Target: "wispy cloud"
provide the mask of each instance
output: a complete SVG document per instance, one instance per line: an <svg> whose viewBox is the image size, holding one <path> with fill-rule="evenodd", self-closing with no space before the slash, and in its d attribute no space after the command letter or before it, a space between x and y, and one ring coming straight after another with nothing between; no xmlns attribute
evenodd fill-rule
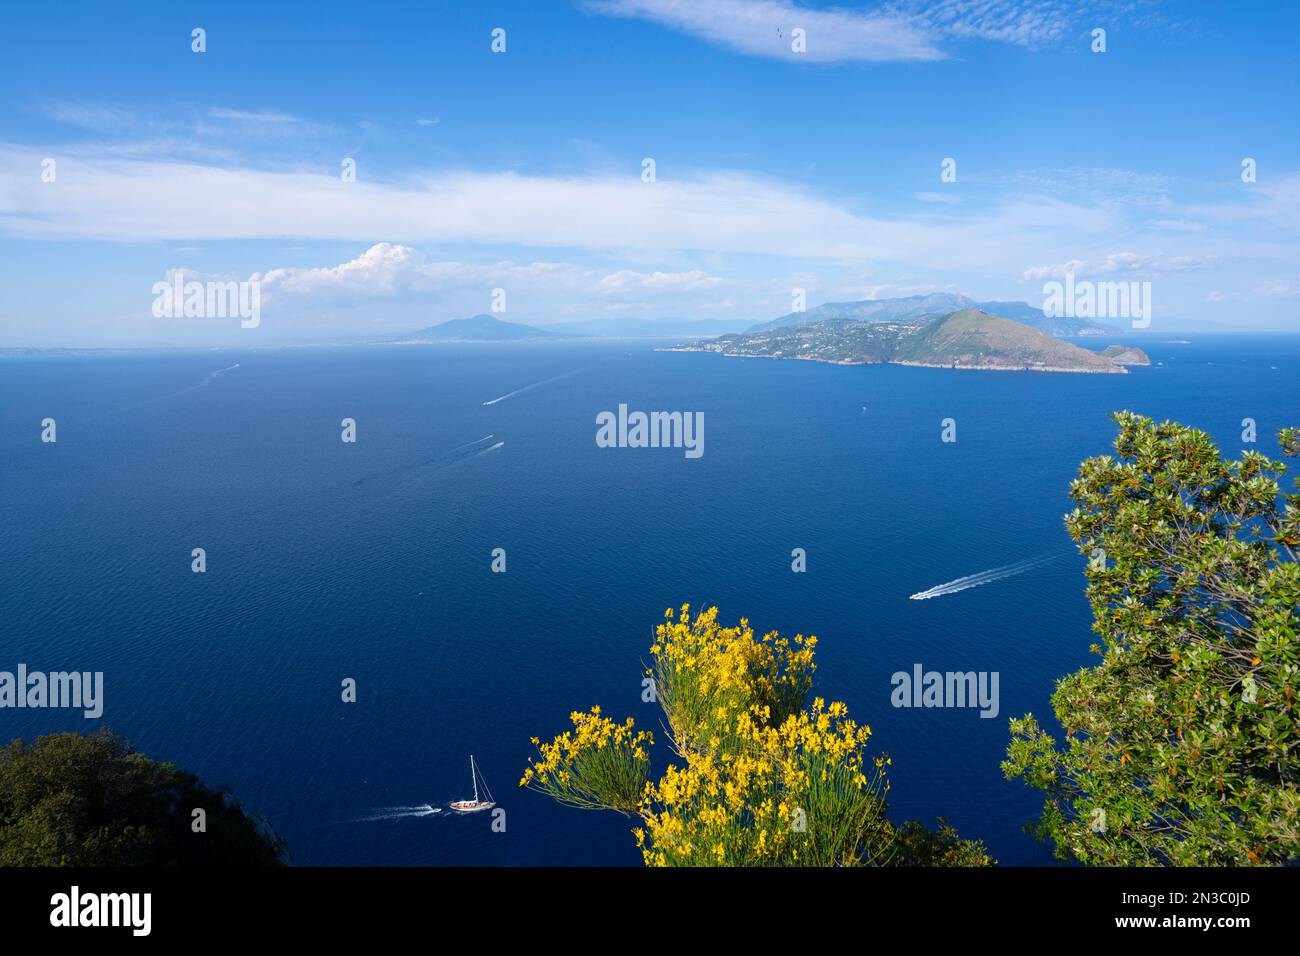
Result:
<svg viewBox="0 0 1300 956"><path fill-rule="evenodd" d="M530 322L621 315L716 315L742 301L750 305L767 299L765 286L774 281L715 275L700 269L677 271L610 270L566 261L474 261L431 258L415 247L382 241L340 264L315 267L276 267L246 277L260 281L263 310L272 335L317 334L334 324L330 316L366 314L369 326L399 329L410 325L409 313L416 309L432 317L453 318L486 310L496 288L508 290L511 315ZM168 282L181 268L188 278L239 279L234 275L210 276L200 270L178 265L167 272ZM789 279L780 284L782 296L788 296ZM774 305L761 314L779 310Z"/></svg>
<svg viewBox="0 0 1300 956"><path fill-rule="evenodd" d="M943 255L962 262L1023 241L1021 231L1096 223L1096 214L1053 201L1046 207L1026 202L961 222L888 219L861 214L795 185L732 171L703 173L688 179L642 183L639 177L545 177L502 172L429 172L394 183L342 182L337 174L256 169L179 161L155 162L107 156L100 150L60 154L57 184L40 182L42 152L0 145L0 234L40 238L84 238L122 241L298 238L347 241L456 242L597 250L700 251L833 259L892 258L920 261Z"/></svg>
<svg viewBox="0 0 1300 956"><path fill-rule="evenodd" d="M263 288L269 296L283 295L321 300L366 299L447 292L464 289L478 289L485 297L492 286L508 286L516 290L543 287L549 291L589 289L599 282L599 275L591 269L560 262L537 262L522 264L506 261L485 264L456 260L431 260L415 248L398 243L382 242L374 245L358 256L335 266L310 268L291 267L270 269L260 275Z"/></svg>
<svg viewBox="0 0 1300 956"><path fill-rule="evenodd" d="M722 279L700 270L692 270L681 272L668 272L658 271L647 273L630 270L620 270L604 277L595 286L594 291L601 295L625 297L631 294L677 294L715 288L722 283Z"/></svg>
<svg viewBox="0 0 1300 956"><path fill-rule="evenodd" d="M1083 22L1085 13L1101 14L1097 2L1090 5L1059 0L899 0L872 10L808 7L781 0L588 0L586 8L608 16L645 20L745 54L778 59L823 62L897 62L941 60L951 55L946 46L955 41L994 41L1035 49L1059 42ZM805 51L796 53L791 44L794 29L804 30ZM1107 13L1116 14L1117 4L1103 3Z"/></svg>
<svg viewBox="0 0 1300 956"><path fill-rule="evenodd" d="M1131 252L1119 252L1109 254L1100 259L1089 261L1074 259L1057 265L1032 267L1023 273L1022 278L1028 282L1052 278L1064 278L1068 273L1080 276L1126 273L1138 273L1152 275L1210 270L1221 266L1221 260L1217 256L1205 255L1146 256Z"/></svg>
<svg viewBox="0 0 1300 956"><path fill-rule="evenodd" d="M1284 299L1300 298L1300 275L1266 282L1249 289L1229 290L1213 289L1204 296L1206 301L1215 303L1248 302L1271 299Z"/></svg>
<svg viewBox="0 0 1300 956"><path fill-rule="evenodd" d="M900 15L908 15L914 22L924 24L932 33L959 38L998 41L1031 48L1037 48L1059 41L1078 18L1081 5L1060 0L942 0L905 0L890 7Z"/></svg>
<svg viewBox="0 0 1300 956"><path fill-rule="evenodd" d="M1069 167L1023 169L999 179L1009 187L1081 198L1091 201L1138 206L1159 205L1169 201L1169 194L1174 184L1169 176L1118 168L1073 166Z"/></svg>
<svg viewBox="0 0 1300 956"><path fill-rule="evenodd" d="M913 198L921 202L949 204L958 203L961 201L960 197L951 193L924 192L913 193Z"/></svg>
<svg viewBox="0 0 1300 956"><path fill-rule="evenodd" d="M120 149L141 144L156 155L194 155L201 149L226 146L233 137L242 140L259 140L317 136L332 131L330 125L272 109L249 110L222 106L199 107L192 104L171 104L166 108L130 110L93 102L57 100L40 103L37 108L41 114L60 123L88 132Z"/></svg>
<svg viewBox="0 0 1300 956"><path fill-rule="evenodd" d="M207 115L213 118L238 122L286 125L311 125L305 120L289 114L272 111L251 111L216 107L212 107L207 111Z"/></svg>
<svg viewBox="0 0 1300 956"><path fill-rule="evenodd" d="M1158 227L1141 219L1142 208L1011 191L973 206L931 201L946 193L916 196L927 201L924 212L889 217L789 182L723 169L645 184L638 176L547 176L489 171L422 171L399 180L343 182L334 170L251 168L225 158L145 160L121 146L85 146L56 151L58 182L41 182L42 150L0 144L0 235L22 238L127 241L184 241L290 239L382 243L458 243L481 247L578 250L644 256L652 277L665 256L726 254L784 257L793 261L884 262L932 272L966 266L1024 276L1064 267L1034 264L1079 260L1093 270L1183 272L1212 268L1223 255L1277 257L1295 249L1295 226L1255 240ZM1271 195L1244 192L1240 200L1258 217L1273 217L1292 202L1290 188L1280 187ZM1121 235L1142 237L1141 243L1115 253L1112 243ZM1170 202L1159 207L1162 218L1184 211Z"/></svg>
<svg viewBox="0 0 1300 956"><path fill-rule="evenodd" d="M136 129L141 125L137 115L128 110L96 104L64 101L54 101L43 104L40 109L43 114L60 123L81 129L102 133L126 134Z"/></svg>
<svg viewBox="0 0 1300 956"><path fill-rule="evenodd" d="M590 0L588 9L610 16L646 20L746 54L787 60L895 62L937 60L944 56L924 27L906 16L887 12L858 12L841 9L814 9L779 0L716 0L707 4L694 0ZM804 31L807 52L794 52L792 33L796 28Z"/></svg>

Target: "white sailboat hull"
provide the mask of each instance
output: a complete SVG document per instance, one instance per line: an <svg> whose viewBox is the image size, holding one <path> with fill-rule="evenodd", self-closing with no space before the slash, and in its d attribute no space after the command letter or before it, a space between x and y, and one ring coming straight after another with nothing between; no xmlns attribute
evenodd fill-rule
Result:
<svg viewBox="0 0 1300 956"><path fill-rule="evenodd" d="M476 812L489 809L495 806L495 802L471 801L454 801L449 804L450 809L463 813Z"/></svg>

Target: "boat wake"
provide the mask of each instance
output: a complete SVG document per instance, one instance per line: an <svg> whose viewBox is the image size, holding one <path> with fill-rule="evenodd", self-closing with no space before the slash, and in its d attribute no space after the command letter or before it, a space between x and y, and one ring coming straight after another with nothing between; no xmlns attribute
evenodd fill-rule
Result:
<svg viewBox="0 0 1300 956"><path fill-rule="evenodd" d="M495 436L490 434L480 439L456 447L434 457L396 467L385 472L364 476L353 481L353 485L362 485L369 481L436 465L436 471L448 468L500 448L504 445L504 441L499 441L485 447L484 443L492 440Z"/></svg>
<svg viewBox="0 0 1300 956"><path fill-rule="evenodd" d="M497 441L496 443L459 458L448 464L456 464L476 458L503 447L505 443L504 441Z"/></svg>
<svg viewBox="0 0 1300 956"><path fill-rule="evenodd" d="M233 370L240 367L239 363L235 363L234 365L216 370L208 374L198 387L208 384L218 376L225 372Z"/></svg>
<svg viewBox="0 0 1300 956"><path fill-rule="evenodd" d="M965 576L910 595L910 600L925 600L944 596L998 581L1027 572L1064 556L1068 551L1039 556L1004 566Z"/></svg>
<svg viewBox="0 0 1300 956"><path fill-rule="evenodd" d="M380 822L411 818L425 817L439 814L441 810L425 803L419 806L375 808L369 811L366 816L351 819L347 822L355 823L368 822Z"/></svg>
<svg viewBox="0 0 1300 956"><path fill-rule="evenodd" d="M489 434L479 439L457 446L443 453L441 458L446 459L472 454L475 450L479 450L484 442L491 440L495 435Z"/></svg>
<svg viewBox="0 0 1300 956"><path fill-rule="evenodd" d="M445 467L475 458L481 455L504 446L504 441L498 441L491 445L485 446L484 444L495 437L490 434L481 439L455 448L441 455L439 459L445 463Z"/></svg>
<svg viewBox="0 0 1300 956"><path fill-rule="evenodd" d="M575 369L556 376L527 385L498 397L481 403L485 406L490 406L498 403L532 391L545 385L568 378L577 373L581 369Z"/></svg>
<svg viewBox="0 0 1300 956"><path fill-rule="evenodd" d="M85 422L93 422L119 415L160 402L168 401L179 396L185 395L204 388L209 385L220 375L240 367L238 362L237 364L207 373L201 381L172 392L124 405L87 418Z"/></svg>
<svg viewBox="0 0 1300 956"><path fill-rule="evenodd" d="M181 389L167 397L173 397L195 391L203 388L209 385L219 376L224 373L240 367L238 362L234 365L213 371L209 373L197 384Z"/></svg>

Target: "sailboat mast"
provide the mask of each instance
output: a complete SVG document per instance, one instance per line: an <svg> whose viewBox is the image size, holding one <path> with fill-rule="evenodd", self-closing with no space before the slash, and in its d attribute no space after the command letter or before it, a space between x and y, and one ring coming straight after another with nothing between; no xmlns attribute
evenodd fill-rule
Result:
<svg viewBox="0 0 1300 956"><path fill-rule="evenodd" d="M477 773L474 761L473 755L471 755L471 773L473 782L474 796L474 802L478 803L479 801L477 785Z"/></svg>

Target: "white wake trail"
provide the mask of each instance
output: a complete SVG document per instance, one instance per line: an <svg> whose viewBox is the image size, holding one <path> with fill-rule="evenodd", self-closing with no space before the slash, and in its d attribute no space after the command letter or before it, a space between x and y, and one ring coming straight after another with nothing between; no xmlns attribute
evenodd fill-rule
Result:
<svg viewBox="0 0 1300 956"><path fill-rule="evenodd" d="M449 457L462 450L471 448L473 446L478 445L494 437L494 434L489 434L479 439L459 445L449 450L443 454L443 457Z"/></svg>
<svg viewBox="0 0 1300 956"><path fill-rule="evenodd" d="M464 454L446 463L442 468L451 468L475 459L500 448L506 443L502 440L497 442L492 445L470 453Z"/></svg>
<svg viewBox="0 0 1300 956"><path fill-rule="evenodd" d="M490 406L530 391L550 383L564 379L576 374L581 369L575 369L556 376L537 382L527 385L491 400L482 402L482 406Z"/></svg>
<svg viewBox="0 0 1300 956"><path fill-rule="evenodd" d="M188 394L201 389L209 385L221 374L240 367L239 362L234 365L207 373L203 379L196 384L184 387L176 391L135 402L88 418L86 422L94 422L114 415L118 415L159 402L167 401L182 395Z"/></svg>
<svg viewBox="0 0 1300 956"><path fill-rule="evenodd" d="M987 584L1017 575L1033 569L1059 558L1064 554L1053 553L965 576L910 595L910 600L924 600L944 596Z"/></svg>
<svg viewBox="0 0 1300 956"><path fill-rule="evenodd" d="M234 365L213 371L207 374L204 379L195 385L184 388L166 397L173 397L201 389L209 385L221 374L240 367L238 363Z"/></svg>
<svg viewBox="0 0 1300 956"><path fill-rule="evenodd" d="M473 454L472 454L461 460L469 460L480 456L486 454L503 446L506 443L503 441L499 441L494 444Z"/></svg>
<svg viewBox="0 0 1300 956"><path fill-rule="evenodd" d="M429 804L410 807L399 807L375 808L369 815L352 819L348 822L378 822L419 817L430 816L440 812Z"/></svg>

